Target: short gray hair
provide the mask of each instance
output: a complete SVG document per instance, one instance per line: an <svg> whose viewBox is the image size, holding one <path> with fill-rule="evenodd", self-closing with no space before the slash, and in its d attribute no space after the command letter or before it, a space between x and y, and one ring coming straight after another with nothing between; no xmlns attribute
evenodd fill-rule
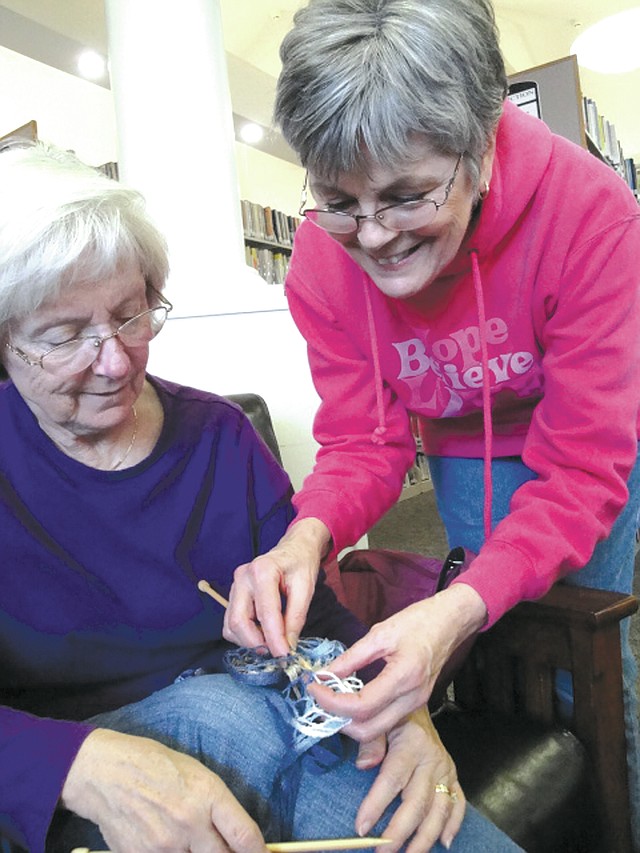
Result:
<svg viewBox="0 0 640 853"><path fill-rule="evenodd" d="M507 84L491 0L312 0L294 15L294 27L283 39L280 51L282 66L276 94L275 119L289 145L296 151L304 167L324 177L362 167L365 153L384 166L395 166L408 158L411 138L419 133L437 154L464 154L473 179L477 179L480 162L501 115Z"/></svg>
<svg viewBox="0 0 640 853"><path fill-rule="evenodd" d="M84 164L73 154L40 142L10 147L0 153L0 341L4 339L10 321L22 318L70 284L84 279L90 285L112 275L123 265L138 264L148 286L160 291L165 287L169 269L166 241L146 212L144 199L137 191L109 178L98 170Z"/></svg>

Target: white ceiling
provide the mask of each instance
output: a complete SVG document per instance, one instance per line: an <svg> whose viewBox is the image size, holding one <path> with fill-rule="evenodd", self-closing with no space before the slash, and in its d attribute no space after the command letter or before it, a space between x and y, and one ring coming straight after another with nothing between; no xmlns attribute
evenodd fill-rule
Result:
<svg viewBox="0 0 640 853"><path fill-rule="evenodd" d="M307 0L220 0L234 113L269 126L275 80L279 69L278 44L291 25L293 14ZM583 28L608 15L639 5L639 0L494 0L503 51L509 71L513 73L569 55L571 43ZM107 54L107 37L104 16L104 0L1 0L0 12L16 13L34 23L33 39L46 37L45 29L65 38L58 41L64 46L66 38ZM581 69L582 93L595 99L601 112L614 123L626 156L634 156L640 163L640 71L619 75L603 75ZM0 44L17 49L5 40L6 26L0 27Z"/></svg>

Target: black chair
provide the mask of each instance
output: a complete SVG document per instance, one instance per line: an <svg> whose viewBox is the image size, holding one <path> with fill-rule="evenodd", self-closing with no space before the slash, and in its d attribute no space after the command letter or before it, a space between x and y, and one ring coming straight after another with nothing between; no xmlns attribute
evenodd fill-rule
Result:
<svg viewBox="0 0 640 853"><path fill-rule="evenodd" d="M537 602L523 602L503 617L492 629L479 637L453 685L453 701L435 721L457 765L462 785L472 802L530 853L629 853L631 849L631 822L626 753L620 636L620 621L639 609L635 596L559 584ZM573 681L574 706L571 720L564 720L555 699L555 671L569 670Z"/></svg>
<svg viewBox="0 0 640 853"><path fill-rule="evenodd" d="M269 411L266 403L262 397L254 393L242 393L238 394L225 395L227 399L235 403L241 407L250 420L255 429L265 442L280 465L282 465L282 460L278 442L275 433Z"/></svg>

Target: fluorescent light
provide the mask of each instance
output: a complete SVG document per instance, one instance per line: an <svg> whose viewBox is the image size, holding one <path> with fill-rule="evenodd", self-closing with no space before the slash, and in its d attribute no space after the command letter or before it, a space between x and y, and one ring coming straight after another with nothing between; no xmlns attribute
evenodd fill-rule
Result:
<svg viewBox="0 0 640 853"><path fill-rule="evenodd" d="M638 45L638 32L640 28L640 6L615 14L603 19L584 30L577 38L571 47L571 53L576 54L579 65L598 72L608 74L624 73L640 68L640 49Z"/></svg>
<svg viewBox="0 0 640 853"><path fill-rule="evenodd" d="M259 142L263 138L264 132L262 126L250 122L243 125L240 129L240 137L245 143L252 144Z"/></svg>
<svg viewBox="0 0 640 853"><path fill-rule="evenodd" d="M92 80L96 80L102 78L106 69L106 63L104 57L94 51L86 50L79 55L77 61L77 66L80 74L87 79Z"/></svg>

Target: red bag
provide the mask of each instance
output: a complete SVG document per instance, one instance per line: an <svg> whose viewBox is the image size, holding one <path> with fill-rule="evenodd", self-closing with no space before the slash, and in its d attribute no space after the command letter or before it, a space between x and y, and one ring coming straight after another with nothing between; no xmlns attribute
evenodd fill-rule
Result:
<svg viewBox="0 0 640 853"><path fill-rule="evenodd" d="M339 562L340 578L349 609L368 627L389 617L413 603L430 597L446 587L468 567L475 555L462 548L454 548L444 561L414 553L382 549L356 550L347 553Z"/></svg>
<svg viewBox="0 0 640 853"><path fill-rule="evenodd" d="M452 550L444 561L414 553L381 549L355 550L346 554L338 563L339 577L332 576L332 572L328 570L328 580L334 589L339 585L338 597L367 627L384 620L408 606L431 596L444 589L469 566L476 554L459 547ZM429 705L432 710L440 705L445 691L473 645L476 636L472 636L460 645L449 659L438 678Z"/></svg>

